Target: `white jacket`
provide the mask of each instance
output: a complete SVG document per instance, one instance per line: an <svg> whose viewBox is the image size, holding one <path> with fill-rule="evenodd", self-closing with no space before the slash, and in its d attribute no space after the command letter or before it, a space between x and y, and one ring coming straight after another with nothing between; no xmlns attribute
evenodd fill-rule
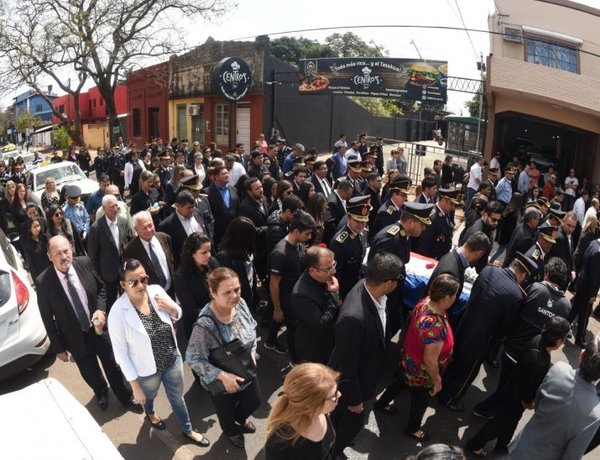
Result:
<svg viewBox="0 0 600 460"><path fill-rule="evenodd" d="M108 316L108 329L116 362L118 363L125 377L129 381L135 380L140 376L144 377L156 374L156 364L152 349L151 341L135 309L125 292L113 305ZM176 333L173 327L173 322L181 318L181 309L174 301L173 304L177 310L177 317L172 317L167 313L159 309L154 298L157 293L167 298L169 296L160 285L149 285L147 288L150 302L162 321L170 325L175 343L177 347Z"/></svg>

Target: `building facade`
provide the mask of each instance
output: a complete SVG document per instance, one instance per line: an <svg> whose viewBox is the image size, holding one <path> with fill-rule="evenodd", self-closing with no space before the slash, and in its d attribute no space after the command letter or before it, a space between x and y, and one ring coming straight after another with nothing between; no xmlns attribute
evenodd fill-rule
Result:
<svg viewBox="0 0 600 460"><path fill-rule="evenodd" d="M52 109L50 105L36 90L30 90L23 93L14 98L14 112L16 117L23 113L28 112L46 122L50 122L52 119ZM45 95L48 99L53 100L57 98L56 94L52 93L52 86L49 86Z"/></svg>
<svg viewBox="0 0 600 460"><path fill-rule="evenodd" d="M600 26L600 10L565 0L495 0L496 12L489 17L490 55L487 60L486 90L488 115L485 155L489 159L494 152L501 151L505 160L516 153L536 153L558 164L561 177L565 177L570 168L574 168L580 182L585 178L594 183L600 182L600 47L597 38L597 31Z"/></svg>

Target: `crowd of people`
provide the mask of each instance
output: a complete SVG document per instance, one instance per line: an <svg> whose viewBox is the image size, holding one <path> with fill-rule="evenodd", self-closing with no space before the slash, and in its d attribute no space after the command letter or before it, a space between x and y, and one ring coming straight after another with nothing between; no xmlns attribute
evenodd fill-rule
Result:
<svg viewBox="0 0 600 460"><path fill-rule="evenodd" d="M128 409L143 412L153 429L165 429L166 422L154 412L154 402L161 382L185 439L205 447L210 442L193 427L183 394L183 365L189 365L198 383L209 393L222 431L236 448L244 448L244 435L257 431L250 418L263 400L257 369L261 352L288 356L283 392L271 410L266 431L266 458L343 458L372 409L392 417L398 410L393 399L406 388L411 398L404 434L424 444L436 435L422 430L422 420L433 395L448 411L465 411L461 401L485 362L501 369L497 388L472 411L490 421L464 445L475 456L485 456L487 442L496 439L495 450L510 451L514 458L530 458L531 449L538 449L540 458L577 458L600 443L600 405L593 385L600 377L598 339L588 337L588 322L600 287L599 197L570 171L564 182L552 168L543 174L534 163L522 164L517 156L504 165L499 154L489 163L479 158L458 185L452 157L435 161L417 184L409 177L403 149L394 149L386 162L382 138L370 145L363 134L350 143L342 133L328 156L297 143L290 147L275 129L271 138L261 134L249 154L242 143L223 153L214 143L202 148L198 142L154 139L141 149L120 139L113 148L99 151L93 161L72 149L63 161L83 161L87 171L94 171L100 189L83 200L78 186L64 186L59 194L50 176L40 203L29 198L25 180L0 170L5 210L20 233L19 248L35 281L42 318L58 358L66 362L70 353L102 410L108 408L108 386L97 359L115 395ZM406 274L413 253L438 261L427 285L419 286L416 307L408 309ZM550 352L563 346L574 322L574 343L583 349L578 371L563 363L550 368ZM401 358L391 383L382 381L387 356L398 331ZM462 458L462 449L437 444L417 458L436 458L436 451ZM466 303L461 297L468 267L478 272ZM537 410L525 430L512 440L519 420L526 409ZM173 324L180 328L188 343L183 353ZM548 426L561 416L578 422ZM464 217L456 212L464 194Z"/></svg>

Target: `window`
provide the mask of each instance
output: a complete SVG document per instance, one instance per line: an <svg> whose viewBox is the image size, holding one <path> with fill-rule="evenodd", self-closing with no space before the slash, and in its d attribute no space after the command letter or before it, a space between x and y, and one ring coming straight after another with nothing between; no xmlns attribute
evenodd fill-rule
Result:
<svg viewBox="0 0 600 460"><path fill-rule="evenodd" d="M140 137L141 135L141 109L139 108L133 108L132 111L132 125L133 131L132 136L135 137Z"/></svg>
<svg viewBox="0 0 600 460"><path fill-rule="evenodd" d="M65 114L64 104L62 105L60 105L58 109L59 113L63 114L64 112Z"/></svg>
<svg viewBox="0 0 600 460"><path fill-rule="evenodd" d="M215 140L217 144L224 145L229 145L229 106L225 104L216 104L215 107L215 121L214 125L215 135Z"/></svg>
<svg viewBox="0 0 600 460"><path fill-rule="evenodd" d="M574 73L578 73L578 49L562 44L529 37L526 38L526 60L529 62L546 66Z"/></svg>
<svg viewBox="0 0 600 460"><path fill-rule="evenodd" d="M177 135L180 141L187 138L187 111L186 113L187 108L186 104L177 104Z"/></svg>
<svg viewBox="0 0 600 460"><path fill-rule="evenodd" d="M93 99L93 107L96 107L97 103L97 100L95 99Z"/></svg>
<svg viewBox="0 0 600 460"><path fill-rule="evenodd" d="M36 104L35 107L35 112L38 113L43 111L43 105L41 104Z"/></svg>
<svg viewBox="0 0 600 460"><path fill-rule="evenodd" d="M100 98L99 101L99 106L103 106L104 104L103 98Z"/></svg>
<svg viewBox="0 0 600 460"><path fill-rule="evenodd" d="M160 135L159 131L160 123L160 111L158 107L148 107L148 137L159 137Z"/></svg>

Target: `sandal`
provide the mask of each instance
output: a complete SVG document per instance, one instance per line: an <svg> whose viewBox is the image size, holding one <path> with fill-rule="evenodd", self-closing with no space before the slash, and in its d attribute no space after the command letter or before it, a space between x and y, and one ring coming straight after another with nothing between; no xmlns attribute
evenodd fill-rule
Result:
<svg viewBox="0 0 600 460"><path fill-rule="evenodd" d="M430 435L423 431L424 430L420 430L414 433L412 433L407 431L403 432L409 437L417 441L422 442L428 442L430 439Z"/></svg>
<svg viewBox="0 0 600 460"><path fill-rule="evenodd" d="M151 425L153 427L160 430L164 430L166 427L166 425L164 421L158 417L158 421L154 422L152 420L150 416L151 415L146 414L146 419Z"/></svg>

